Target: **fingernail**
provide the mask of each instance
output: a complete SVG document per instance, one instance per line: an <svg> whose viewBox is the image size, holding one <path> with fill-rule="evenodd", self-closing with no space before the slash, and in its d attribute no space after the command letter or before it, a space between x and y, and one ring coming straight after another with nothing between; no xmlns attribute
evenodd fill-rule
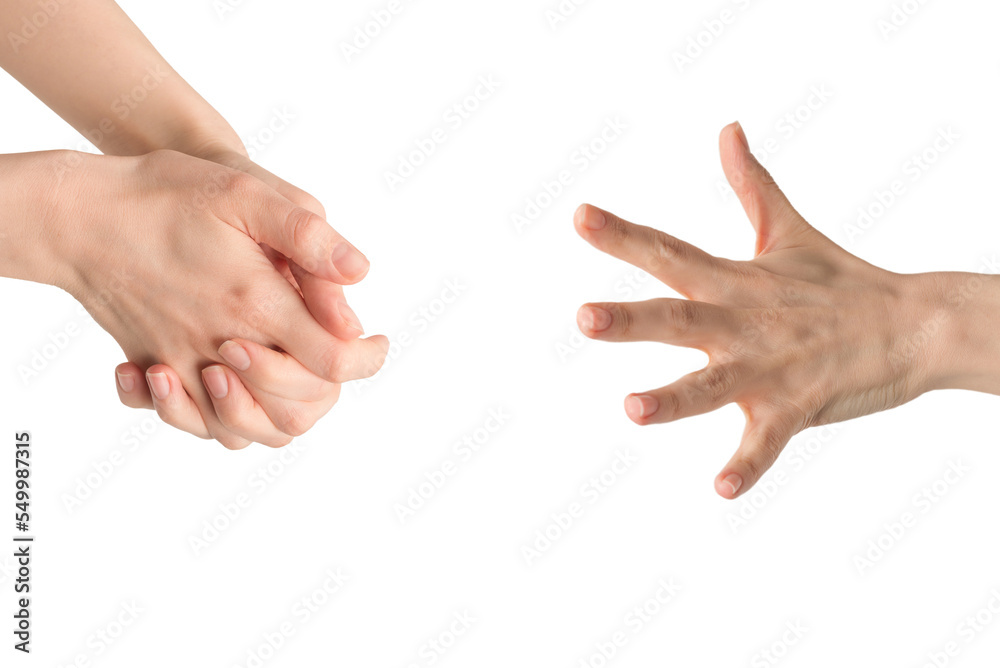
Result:
<svg viewBox="0 0 1000 668"><path fill-rule="evenodd" d="M124 392L128 393L132 391L134 387L134 378L131 374L127 374L117 373L118 382L121 388Z"/></svg>
<svg viewBox="0 0 1000 668"><path fill-rule="evenodd" d="M334 265L344 278L353 279L360 276L366 272L369 267L369 263L365 257L356 249L348 243L342 243L333 249L331 258Z"/></svg>
<svg viewBox="0 0 1000 668"><path fill-rule="evenodd" d="M586 307L582 310L581 317L583 328L593 332L601 332L606 330L612 325L612 316L608 311L599 307L591 306Z"/></svg>
<svg viewBox="0 0 1000 668"><path fill-rule="evenodd" d="M363 333L364 331L359 319L355 313L346 302L340 302L338 305L338 309L342 317L345 321L347 325Z"/></svg>
<svg viewBox="0 0 1000 668"><path fill-rule="evenodd" d="M151 373L147 372L146 376L148 384L152 393L156 399L163 400L168 397L170 390L169 381L165 373Z"/></svg>
<svg viewBox="0 0 1000 668"><path fill-rule="evenodd" d="M246 349L241 345L232 341L226 341L218 350L219 354L227 364L240 371L245 371L249 368L251 361Z"/></svg>
<svg viewBox="0 0 1000 668"><path fill-rule="evenodd" d="M606 226L607 220L603 212L595 207L586 205L580 208L580 224L585 228L593 231L597 231L602 229Z"/></svg>
<svg viewBox="0 0 1000 668"><path fill-rule="evenodd" d="M217 399L221 399L225 398L228 392L228 384L226 375L222 368L218 366L210 366L203 370L203 379L208 390Z"/></svg>
<svg viewBox="0 0 1000 668"><path fill-rule="evenodd" d="M732 491L732 495L735 496L742 485L742 479L739 475L735 474L730 474L724 478L722 481L730 487Z"/></svg>
<svg viewBox="0 0 1000 668"><path fill-rule="evenodd" d="M745 150L749 151L749 146L747 138L741 125L738 121L735 123L737 136Z"/></svg>
<svg viewBox="0 0 1000 668"><path fill-rule="evenodd" d="M659 404L658 400L654 397L647 395L631 395L626 398L625 407L626 412L633 421L637 421L651 416L657 411Z"/></svg>

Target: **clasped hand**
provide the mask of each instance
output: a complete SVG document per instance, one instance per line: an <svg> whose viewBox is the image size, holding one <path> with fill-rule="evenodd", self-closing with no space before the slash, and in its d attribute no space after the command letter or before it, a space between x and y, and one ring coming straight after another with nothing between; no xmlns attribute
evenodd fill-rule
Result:
<svg viewBox="0 0 1000 668"><path fill-rule="evenodd" d="M384 336L361 338L362 326L344 299L341 286L357 283L368 273L369 261L325 221L318 202L249 162L234 154L226 157L234 167L164 149L139 157L88 156L82 170L85 181L61 185L80 188L74 202L101 202L100 206L75 205L71 214L86 235L61 237L55 242L68 267L62 286L87 307L97 322L117 339L129 361L116 369L119 397L127 406L154 408L166 423L201 437L216 439L228 448L239 449L254 441L278 448L306 431L337 402L341 383L373 375L383 363L389 344ZM105 286L118 287L109 298Z"/></svg>

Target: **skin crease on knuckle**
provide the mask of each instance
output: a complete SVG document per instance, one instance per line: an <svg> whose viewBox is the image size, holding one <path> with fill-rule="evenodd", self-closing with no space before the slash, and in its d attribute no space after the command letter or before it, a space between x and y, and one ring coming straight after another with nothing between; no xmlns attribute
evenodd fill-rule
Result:
<svg viewBox="0 0 1000 668"><path fill-rule="evenodd" d="M324 220L327 220L326 210L319 200L302 190L292 187L291 197L288 198L299 206L315 214Z"/></svg>
<svg viewBox="0 0 1000 668"><path fill-rule="evenodd" d="M693 303L687 300L676 300L668 303L666 311L667 324L675 332L679 335L685 334L698 324L699 312Z"/></svg>
<svg viewBox="0 0 1000 668"><path fill-rule="evenodd" d="M778 458L783 450L785 445L784 437L785 433L783 426L774 425L763 428L760 434L758 445L762 454L761 462L765 471L771 467Z"/></svg>
<svg viewBox="0 0 1000 668"><path fill-rule="evenodd" d="M294 403L284 403L280 409L274 421L275 425L280 431L293 437L298 437L303 435L315 424L315 420L305 414L304 410L298 405Z"/></svg>
<svg viewBox="0 0 1000 668"><path fill-rule="evenodd" d="M291 230L291 238L296 248L303 249L312 249L310 255L302 260L304 269L308 271L314 271L319 264L318 259L329 250L323 247L324 229L325 223L315 214L301 207L297 207L290 212L286 227Z"/></svg>
<svg viewBox="0 0 1000 668"><path fill-rule="evenodd" d="M321 374L324 379L331 383L340 384L348 381L344 366L346 361L344 349L338 345L330 343L325 343L320 353L320 363L323 373Z"/></svg>
<svg viewBox="0 0 1000 668"><path fill-rule="evenodd" d="M681 406L680 398L676 391L666 392L659 400L659 411L665 420L669 421L674 419L679 413ZM648 425L648 422L643 423Z"/></svg>
<svg viewBox="0 0 1000 668"><path fill-rule="evenodd" d="M598 332L597 336L606 335L612 335L627 338L632 331L633 327L633 315L628 305L614 304L608 304L602 307L608 310L612 314L613 327L608 329L616 331Z"/></svg>
<svg viewBox="0 0 1000 668"><path fill-rule="evenodd" d="M657 233L652 235L650 246L654 267L670 269L669 268L685 260L683 251L683 247L676 238L664 233Z"/></svg>
<svg viewBox="0 0 1000 668"><path fill-rule="evenodd" d="M294 439L294 437L290 435L282 433L278 433L278 434L270 438L266 441L262 442L262 444L269 448L278 449L282 448L290 444Z"/></svg>
<svg viewBox="0 0 1000 668"><path fill-rule="evenodd" d="M243 409L233 406L229 407L221 408L216 411L222 426L234 434L247 434L250 430L250 426L249 416L246 415Z"/></svg>
<svg viewBox="0 0 1000 668"><path fill-rule="evenodd" d="M226 200L241 202L249 201L254 202L260 200L260 192L263 185L259 180L242 171L227 169L221 178L224 185L222 189L224 194L219 200L224 204Z"/></svg>
<svg viewBox="0 0 1000 668"><path fill-rule="evenodd" d="M245 405L225 405L216 411L223 426L230 432L239 438L243 438L251 442L258 442L268 447L279 448L291 442L293 436L302 434L292 434L279 426L272 429L271 433L261 434L256 428L252 416L253 406Z"/></svg>
<svg viewBox="0 0 1000 668"><path fill-rule="evenodd" d="M656 275L661 275L677 268L679 263L683 262L685 258L682 252L682 248L677 239L657 230L648 230L644 228L638 228L636 243L641 244L646 250L646 261L649 273ZM686 296L691 297L693 293L687 284L674 286L677 291Z"/></svg>
<svg viewBox="0 0 1000 668"><path fill-rule="evenodd" d="M740 373L740 367L735 363L711 365L700 372L695 385L695 392L706 396L714 404L727 400L732 396L737 384Z"/></svg>
<svg viewBox="0 0 1000 668"><path fill-rule="evenodd" d="M306 371L306 376L295 382L295 400L308 403L323 402L335 402L339 396L340 390L340 385L325 380ZM288 379L280 374L265 372L258 384L262 386L273 388L283 388L289 385Z"/></svg>
<svg viewBox="0 0 1000 668"><path fill-rule="evenodd" d="M776 460L776 454L773 459L771 454L765 450L764 452L758 451L746 454L740 456L737 466L743 468L748 474L749 482L755 482L761 478ZM765 435L761 438L767 438Z"/></svg>
<svg viewBox="0 0 1000 668"><path fill-rule="evenodd" d="M186 431L185 426L186 422L178 415L177 409L169 399L167 402L156 402L152 407L163 422L175 428ZM197 437L206 440L213 438L210 433L200 432L190 432Z"/></svg>
<svg viewBox="0 0 1000 668"><path fill-rule="evenodd" d="M217 430L210 431L211 438L217 441L228 450L235 451L241 450L247 447L252 442L247 439L230 433L223 434Z"/></svg>

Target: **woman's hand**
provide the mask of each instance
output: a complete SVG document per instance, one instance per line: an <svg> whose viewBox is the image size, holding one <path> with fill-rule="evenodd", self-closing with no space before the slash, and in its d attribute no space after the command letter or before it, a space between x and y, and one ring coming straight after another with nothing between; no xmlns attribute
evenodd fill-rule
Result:
<svg viewBox="0 0 1000 668"><path fill-rule="evenodd" d="M257 442L273 447L281 447L307 431L334 406L340 395L341 384L328 382L310 371L288 354L245 340L234 340L223 343L218 352L228 365L212 365L203 369L200 376L212 402L208 419L216 417L225 429L248 442ZM185 392L178 373L166 364L156 364L145 371L133 362L127 362L116 367L117 386L121 403L134 408L156 408L164 422L195 435L204 435L208 431L201 409Z"/></svg>
<svg viewBox="0 0 1000 668"><path fill-rule="evenodd" d="M746 427L738 450L714 481L717 493L731 499L750 489L773 463L793 435L809 427L849 419L904 404L931 388L939 379L934 368L939 347L932 336L919 346L920 334L935 317L934 304L945 304L945 274L900 275L874 267L837 246L800 217L764 168L753 158L739 124L723 129L719 143L724 171L757 233L756 258L747 262L718 258L658 230L629 223L589 205L581 206L574 219L577 232L595 247L647 271L689 299L660 299L628 304L585 304L578 313L578 324L587 337L609 341L654 341L700 349L709 355L708 366L659 389L629 395L624 402L627 415L639 425L669 422L737 403L746 415Z"/></svg>
<svg viewBox="0 0 1000 668"><path fill-rule="evenodd" d="M116 4L110 0L63 7L57 16L48 17L46 29L33 38L30 48L0 51L0 65L108 155L142 155L158 149L169 149L215 162L257 177L293 203L326 219L317 201L251 162L236 132L164 59ZM327 276L311 273L279 250L263 244L262 249L278 270L300 294L317 323L337 337L349 341L362 335L360 322L347 304L339 285ZM0 5L0 28L17 31L25 16L37 9L35 0L10 0ZM124 96L141 84L145 89L141 112L119 117L109 124L107 102ZM128 392L123 384L118 385L127 406L153 407L148 390L133 383ZM317 408L287 404L272 407L270 415L278 425L285 422L283 414L314 415ZM333 405L340 387L330 386L320 405ZM122 365L123 383L128 383L139 367ZM175 425L204 422L195 415L188 420L171 415ZM260 425L251 411L235 422ZM299 377L299 384L315 385L320 378ZM113 44L113 49L91 49L92 43Z"/></svg>
<svg viewBox="0 0 1000 668"><path fill-rule="evenodd" d="M340 395L340 384L326 382L286 354L273 351L252 342L229 342L219 350L230 368L221 365L203 370L203 380L219 420L230 431L248 440L282 446L308 430L333 407ZM261 246L273 265L303 297L307 307L319 324L335 336L346 341L358 338L363 332L362 325L347 302L341 285L306 272L294 262L266 245ZM317 199L266 170L250 160L242 146L230 146L225 142L215 141L201 144L190 152L195 156L248 174L258 179L295 204L325 218L325 210ZM129 361L116 367L117 390L122 403L133 408L155 408L151 384L143 378L144 370ZM174 426L196 434L204 433L204 419L195 403L180 401L164 419ZM149 377L164 386L163 377L177 378L176 372L167 365L158 364L148 369ZM266 410L255 398L265 398ZM179 387L179 383L170 383L166 387Z"/></svg>
<svg viewBox="0 0 1000 668"><path fill-rule="evenodd" d="M147 376L157 412L170 423L189 419L196 406L204 424L182 422L177 426L235 449L254 440L277 446L289 440L285 434L256 433L260 423L238 424L249 436L237 435L216 416L212 398L203 386L202 369L236 356L236 345L251 359L246 378L258 380L266 389L253 397L263 412L279 417L292 432L300 431L311 415L279 408L287 389L260 372L266 368L281 369L282 382L306 377L307 371L329 385L371 375L380 367L388 348L385 337L345 340L330 335L309 312L299 292L276 268L261 246L272 248L318 278L344 284L356 282L367 272L367 260L319 217L285 199L257 179L235 170L171 151L159 151L137 158L86 157L71 179L79 205L72 234L65 234L57 244L72 270L64 285L116 339L138 370L163 362L172 372L154 369ZM324 413L336 398L336 388L302 382L298 399L314 400ZM206 370L205 384L221 391L219 368ZM245 404L249 397L236 390L222 397ZM117 288L108 296L107 285Z"/></svg>
<svg viewBox="0 0 1000 668"><path fill-rule="evenodd" d="M327 280L306 271L281 253L265 249L275 266L302 294L307 306L318 322L337 337L345 339L358 338L363 332L362 325L347 302L341 285L334 281ZM189 154L251 175L272 188L280 195L297 205L326 220L326 211L320 201L305 191L291 184L257 164L249 158L242 144L235 145L223 138L217 138L211 141L201 143L190 150Z"/></svg>

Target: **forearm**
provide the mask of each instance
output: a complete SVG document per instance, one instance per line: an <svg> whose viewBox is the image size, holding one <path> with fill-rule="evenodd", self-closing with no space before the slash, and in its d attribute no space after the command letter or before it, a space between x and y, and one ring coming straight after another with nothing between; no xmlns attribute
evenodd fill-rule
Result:
<svg viewBox="0 0 1000 668"><path fill-rule="evenodd" d="M925 362L931 371L929 377L931 389L964 389L1000 395L1000 275L957 272L939 272L915 277L926 286L924 292L931 300L930 308L920 330L912 333L905 349L916 355L925 355Z"/></svg>
<svg viewBox="0 0 1000 668"><path fill-rule="evenodd" d="M37 0L6 0L0 4L0 32L5 37L0 47L0 65L107 155L137 155L164 148L194 154L220 146L242 151L242 142L226 121L171 67L113 0L49 0L47 14ZM25 29L35 14L46 13L47 23L35 29Z"/></svg>

